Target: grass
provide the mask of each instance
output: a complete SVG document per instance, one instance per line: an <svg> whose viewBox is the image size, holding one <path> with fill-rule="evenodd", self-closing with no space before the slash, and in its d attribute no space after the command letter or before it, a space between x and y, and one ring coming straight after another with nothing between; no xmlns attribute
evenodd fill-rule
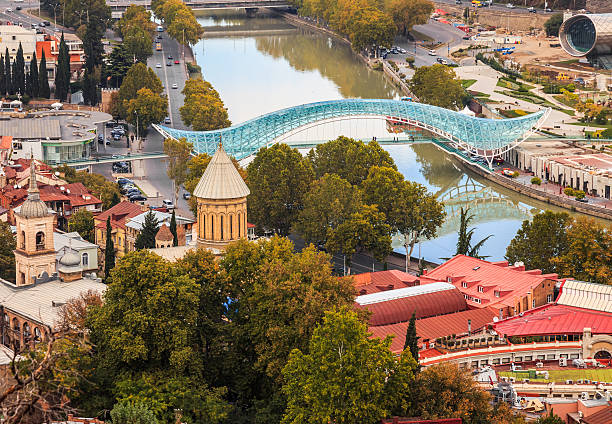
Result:
<svg viewBox="0 0 612 424"><path fill-rule="evenodd" d="M579 379L603 382L612 382L612 369L570 369L566 370L548 370L549 374L549 379L539 378L529 380L533 382L565 382L565 380L571 380L575 381ZM518 381L525 379L525 373L516 373L510 371L506 372L499 372L499 376L514 377Z"/></svg>
<svg viewBox="0 0 612 424"><path fill-rule="evenodd" d="M464 89L466 89L470 87L472 85L478 81L475 79L468 79L466 80L461 80L461 83Z"/></svg>
<svg viewBox="0 0 612 424"><path fill-rule="evenodd" d="M541 106L545 106L562 112L570 116L574 116L575 110L564 109L555 105L551 103L547 100L541 97L529 92L509 91L505 90L501 91L495 90L495 92L501 94L505 95L532 103Z"/></svg>
<svg viewBox="0 0 612 424"><path fill-rule="evenodd" d="M568 60L557 62L559 64L573 64L578 63L579 60L577 59L570 59Z"/></svg>
<svg viewBox="0 0 612 424"><path fill-rule="evenodd" d="M428 42L432 42L435 40L434 39L420 32L413 29L410 32L410 33L414 39Z"/></svg>

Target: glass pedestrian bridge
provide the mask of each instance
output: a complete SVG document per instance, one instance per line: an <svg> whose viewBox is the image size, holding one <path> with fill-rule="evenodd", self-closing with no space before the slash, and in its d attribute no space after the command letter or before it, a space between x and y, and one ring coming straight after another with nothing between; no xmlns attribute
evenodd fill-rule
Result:
<svg viewBox="0 0 612 424"><path fill-rule="evenodd" d="M224 149L238 160L243 159L254 154L261 148L284 140L308 128L328 122L366 117L384 119L426 130L446 140L453 147L487 159L490 163L494 157L514 148L540 127L550 112L549 108L521 117L509 119L491 119L477 118L461 113L430 105L408 101L381 99L343 99L305 104L276 111L227 128L209 131L195 131L181 130L159 125L153 125L164 137L178 139L184 138L193 145L194 154L206 153L211 155L216 151L219 141L223 143Z"/></svg>

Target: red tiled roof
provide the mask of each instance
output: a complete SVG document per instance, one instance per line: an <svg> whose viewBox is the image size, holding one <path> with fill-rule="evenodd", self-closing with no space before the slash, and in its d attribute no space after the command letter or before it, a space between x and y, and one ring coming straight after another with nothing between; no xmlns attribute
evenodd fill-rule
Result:
<svg viewBox="0 0 612 424"><path fill-rule="evenodd" d="M62 193L60 189L53 186L39 184L40 195L40 199L44 202L57 201L69 201L68 197Z"/></svg>
<svg viewBox="0 0 612 424"><path fill-rule="evenodd" d="M368 323L372 326L386 325L409 321L414 311L417 319L446 314L462 311L467 309L467 304L462 294L456 289L451 289L421 294L363 305L355 304L355 308L366 309L372 312Z"/></svg>
<svg viewBox="0 0 612 424"><path fill-rule="evenodd" d="M127 201L123 201L95 217L96 227L101 228L106 228L106 222L108 217L111 216L111 226L125 228L125 222L127 218L131 218L140 214L143 212L142 208L138 205Z"/></svg>
<svg viewBox="0 0 612 424"><path fill-rule="evenodd" d="M471 320L471 331L475 332L480 329L491 323L496 315L496 311L491 308L481 308L444 315L416 320L416 330L421 342L428 340L434 340L441 337L445 337L454 334L459 335L468 333L468 319ZM392 352L401 352L404 345L406 332L409 322L404 322L395 324L380 326L370 326L369 331L376 337L383 338L389 335L395 335L390 348Z"/></svg>
<svg viewBox="0 0 612 424"><path fill-rule="evenodd" d="M45 53L45 57L46 61L53 61L54 59L53 57L54 53L52 53L51 48L51 44L55 42L53 41L47 40L43 41L37 41L36 44L36 57L39 62L42 56L42 53L43 49Z"/></svg>
<svg viewBox="0 0 612 424"><path fill-rule="evenodd" d="M12 144L12 136L2 136L0 140L0 149L2 149L6 150L11 148Z"/></svg>
<svg viewBox="0 0 612 424"><path fill-rule="evenodd" d="M392 417L394 418L383 419L380 424L462 424L462 418L443 418L430 420L417 418Z"/></svg>
<svg viewBox="0 0 612 424"><path fill-rule="evenodd" d="M388 270L384 271L372 272L353 275L354 285L362 295L372 293L388 290L418 285L418 278L414 276L398 270Z"/></svg>
<svg viewBox="0 0 612 424"><path fill-rule="evenodd" d="M558 280L557 274L542 274L540 270L531 270L525 271L523 267L509 267L507 262L490 262L463 255L458 255L420 277L421 285L438 281L449 281L463 293L481 300L481 304L468 300L469 306L478 308L495 305L514 306L515 297L524 295L546 279ZM462 283L466 283L468 287L463 287ZM478 287L482 287L483 292L479 291Z"/></svg>
<svg viewBox="0 0 612 424"><path fill-rule="evenodd" d="M590 415L582 419L582 423L587 424L608 424L612 423L612 406L608 406L608 407Z"/></svg>
<svg viewBox="0 0 612 424"><path fill-rule="evenodd" d="M521 316L516 316L497 322L494 326L496 332L509 336L520 336L566 334L582 334L585 328L590 328L594 334L612 334L612 313L584 309L570 306L554 304L549 304L526 312Z"/></svg>

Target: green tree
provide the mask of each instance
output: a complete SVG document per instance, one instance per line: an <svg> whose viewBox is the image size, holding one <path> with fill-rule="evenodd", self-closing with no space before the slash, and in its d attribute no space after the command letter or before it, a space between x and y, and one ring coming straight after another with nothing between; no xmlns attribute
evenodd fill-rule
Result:
<svg viewBox="0 0 612 424"><path fill-rule="evenodd" d="M131 4L125 11L120 20L116 23L115 28L120 36L125 39L127 33L134 28L139 28L144 30L149 34L150 40L152 43L155 30L155 24L151 19L151 12L147 11L144 6L142 6Z"/></svg>
<svg viewBox="0 0 612 424"><path fill-rule="evenodd" d="M32 98L35 98L39 97L39 82L40 82L36 52L33 52L32 58L30 62L30 72L29 87ZM0 75L1 77L2 71L0 68ZM1 91L1 83L0 81L0 93ZM1 68L1 58L0 60L0 66Z"/></svg>
<svg viewBox="0 0 612 424"><path fill-rule="evenodd" d="M173 246L178 246L178 240L177 227L175 211L173 209L169 227L170 231L173 236Z"/></svg>
<svg viewBox="0 0 612 424"><path fill-rule="evenodd" d="M187 46L196 44L202 37L204 33L204 29L202 27L197 21L192 10L183 4L183 7L177 11L168 26L167 31L169 35L180 43Z"/></svg>
<svg viewBox="0 0 612 424"><path fill-rule="evenodd" d="M407 326L406 337L404 347L404 352L407 348L409 350L412 356L418 365L419 357L419 350L420 352L419 343L419 338L416 331L416 316L414 310L410 319L408 327Z"/></svg>
<svg viewBox="0 0 612 424"><path fill-rule="evenodd" d="M0 222L0 278L7 280L11 282L15 282L15 276L16 270L14 250L16 247L16 240L9 225L4 222Z"/></svg>
<svg viewBox="0 0 612 424"><path fill-rule="evenodd" d="M347 268L350 275L351 259L353 254L364 250L370 252L378 261L383 262L392 251L391 242L391 228L386 222L385 215L377 210L376 206L362 205L359 209L348 217L335 228L328 228L326 247L331 253L342 253L346 259Z"/></svg>
<svg viewBox="0 0 612 424"><path fill-rule="evenodd" d="M375 46L391 46L396 30L392 17L386 13L373 6L363 9L359 9L352 18L352 21L349 26L349 37L352 44L352 48L356 51L360 51L369 47L375 48Z"/></svg>
<svg viewBox="0 0 612 424"><path fill-rule="evenodd" d="M559 272L558 265L551 259L563 256L568 252L569 245L568 230L572 222L569 214L562 212L556 213L548 210L534 216L532 221L525 220L515 236L511 241L507 248L505 257L510 263L523 262L527 269L540 269L545 273Z"/></svg>
<svg viewBox="0 0 612 424"><path fill-rule="evenodd" d="M13 79L11 73L11 64L9 51L7 46L5 53L5 57L4 55L5 63L6 86L6 90L8 94L14 94L15 92L14 93Z"/></svg>
<svg viewBox="0 0 612 424"><path fill-rule="evenodd" d="M126 50L125 46L122 44L118 46L115 46L108 57L108 63L106 68L107 74L110 78L109 85L117 88L121 86L123 79L132 65L133 63Z"/></svg>
<svg viewBox="0 0 612 424"><path fill-rule="evenodd" d="M249 200L249 220L261 229L269 229L283 236L287 236L300 211L303 207L303 199L313 179L313 172L309 161L301 155L297 149L293 149L284 143L278 143L268 148L264 147L258 151L254 159L247 167L248 178L247 183L251 193Z"/></svg>
<svg viewBox="0 0 612 424"><path fill-rule="evenodd" d="M1 54L0 57L0 95L3 96L6 94L7 90L7 84L5 70L5 62L4 58Z"/></svg>
<svg viewBox="0 0 612 424"><path fill-rule="evenodd" d="M86 58L83 85L83 94L85 102L93 106L99 102L98 87L101 77L101 68L103 64L103 59L104 49L102 43L102 39L104 26L100 20L92 17L90 20L89 15L85 34L83 40L83 48Z"/></svg>
<svg viewBox="0 0 612 424"><path fill-rule="evenodd" d="M293 350L287 364L283 370L286 383L283 387L283 392L287 397L287 408L282 422L286 424L311 423L332 423L352 424L375 423L389 415L393 400L397 398L397 393L392 392L396 387L407 385L413 379L416 366L415 361L397 361L389 350L391 338L383 340L369 338L367 326L360 321L356 313L347 308L326 312L321 324L314 331L309 343L308 351Z"/></svg>
<svg viewBox="0 0 612 424"><path fill-rule="evenodd" d="M147 88L156 94L160 94L163 90L161 81L152 69L148 68L145 64L138 62L131 66L123 80L119 92L119 99L122 117L127 117L127 109L129 101L136 98L139 90L143 88Z"/></svg>
<svg viewBox="0 0 612 424"><path fill-rule="evenodd" d="M309 152L308 157L311 161L316 178L320 178L327 174L336 174L354 185L358 185L367 178L369 171L372 166L384 166L397 169L395 164L388 152L381 148L379 144L373 141L366 144L360 141L341 136L336 139L323 144L317 145L317 147Z"/></svg>
<svg viewBox="0 0 612 424"><path fill-rule="evenodd" d="M184 105L179 108L182 120L187 125L192 126L193 130L200 131L204 131L218 129L227 127L232 124L229 120L227 111L218 93L209 82L204 81L200 78L188 79L182 92L185 96Z"/></svg>
<svg viewBox="0 0 612 424"><path fill-rule="evenodd" d="M460 81L452 68L439 64L435 64L431 66L425 66L417 68L414 75L409 84L410 90L418 97L421 102L436 106L442 107L447 109L456 110L463 107L463 100L465 93Z"/></svg>
<svg viewBox="0 0 612 424"><path fill-rule="evenodd" d="M39 66L39 96L42 98L50 98L50 90L48 78L48 74L44 49L43 48L41 59Z"/></svg>
<svg viewBox="0 0 612 424"><path fill-rule="evenodd" d="M131 27L125 34L123 38L123 45L128 55L140 62L146 63L146 59L153 55L152 42L152 38L149 32L145 28L139 27Z"/></svg>
<svg viewBox="0 0 612 424"><path fill-rule="evenodd" d="M535 421L535 424L564 424L564 420L558 416L554 414L553 409L551 409L549 413L549 414L541 416Z"/></svg>
<svg viewBox="0 0 612 424"><path fill-rule="evenodd" d="M81 208L76 211L70 218L68 224L70 232L78 232L81 237L86 240L92 243L95 243L95 232L93 214L85 208Z"/></svg>
<svg viewBox="0 0 612 424"><path fill-rule="evenodd" d="M21 42L20 41L16 56L14 63L15 71L13 77L14 81L15 91L21 94L25 94L25 64Z"/></svg>
<svg viewBox="0 0 612 424"><path fill-rule="evenodd" d="M115 250L113 241L112 236L112 228L110 222L110 215L107 219L106 228L106 233L105 258L105 265L104 269L105 277L105 281L108 282L111 270L115 267Z"/></svg>
<svg viewBox="0 0 612 424"><path fill-rule="evenodd" d="M172 138L169 138L164 141L164 153L168 155L167 164L167 176L173 181L174 187L174 200L177 201L180 188L188 178L189 172L188 165L191 157L191 153L193 146L184 139L177 140Z"/></svg>
<svg viewBox="0 0 612 424"><path fill-rule="evenodd" d="M140 133L147 129L153 123L160 123L168 113L168 105L167 98L158 94L147 88L141 88L137 93L136 97L128 101L126 106L127 120L131 125L137 126Z"/></svg>
<svg viewBox="0 0 612 424"><path fill-rule="evenodd" d="M136 239L135 243L135 247L137 250L155 248L155 237L158 231L159 223L151 209L149 212L145 215L144 222Z"/></svg>
<svg viewBox="0 0 612 424"><path fill-rule="evenodd" d="M308 242L325 244L328 240L329 230L335 230L338 226L361 208L362 204L360 190L336 174L326 174L320 179L312 183L310 190L305 194L303 209L299 211L297 220L294 227L297 232Z"/></svg>
<svg viewBox="0 0 612 424"><path fill-rule="evenodd" d="M60 43L58 58L58 62L56 70L55 85L55 97L61 101L66 101L69 90L70 80L70 59L67 45L65 42L63 31L62 33Z"/></svg>
<svg viewBox="0 0 612 424"><path fill-rule="evenodd" d="M158 421L154 414L145 404L139 403L120 402L116 404L110 412L112 424L158 424Z"/></svg>
<svg viewBox="0 0 612 424"><path fill-rule="evenodd" d="M397 27L405 37L410 30L411 32L413 25L421 25L427 23L435 7L432 1L426 0L387 0L385 4L387 10L390 14Z"/></svg>
<svg viewBox="0 0 612 424"><path fill-rule="evenodd" d="M103 175L84 171L77 172L75 169L64 165L55 169L62 174L64 179L70 183L82 183L88 190L102 201L102 207L104 210L108 209L116 204L120 202L120 193L118 185L106 179Z"/></svg>
<svg viewBox="0 0 612 424"><path fill-rule="evenodd" d="M494 235L489 235L472 246L472 239L475 227L468 229L469 224L474 217L475 216L469 213L469 207L464 210L461 206L460 217L460 225L458 233L458 240L455 255L464 255L473 257L479 259L483 259L488 256L480 256L479 251L487 240Z"/></svg>
<svg viewBox="0 0 612 424"><path fill-rule="evenodd" d="M560 27L563 22L563 13L556 13L551 16L544 24L544 28L547 36L550 37L555 37L559 36L559 31Z"/></svg>

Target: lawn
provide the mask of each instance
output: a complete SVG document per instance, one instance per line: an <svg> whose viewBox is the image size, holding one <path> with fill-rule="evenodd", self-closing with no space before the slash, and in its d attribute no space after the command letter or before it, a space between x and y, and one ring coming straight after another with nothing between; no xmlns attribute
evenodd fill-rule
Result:
<svg viewBox="0 0 612 424"><path fill-rule="evenodd" d="M549 370L549 379L540 378L534 379L530 379L530 381L537 382L565 382L565 380L572 380L575 382L579 379L603 382L612 382L612 369L569 369L565 370ZM520 381L526 378L524 373L519 374L518 378L516 373L509 371L507 372L498 372L499 376L514 377L516 381Z"/></svg>
<svg viewBox="0 0 612 424"><path fill-rule="evenodd" d="M466 89L468 88L475 83L476 83L477 80L475 79L469 79L465 80L461 80L461 83L464 89Z"/></svg>

